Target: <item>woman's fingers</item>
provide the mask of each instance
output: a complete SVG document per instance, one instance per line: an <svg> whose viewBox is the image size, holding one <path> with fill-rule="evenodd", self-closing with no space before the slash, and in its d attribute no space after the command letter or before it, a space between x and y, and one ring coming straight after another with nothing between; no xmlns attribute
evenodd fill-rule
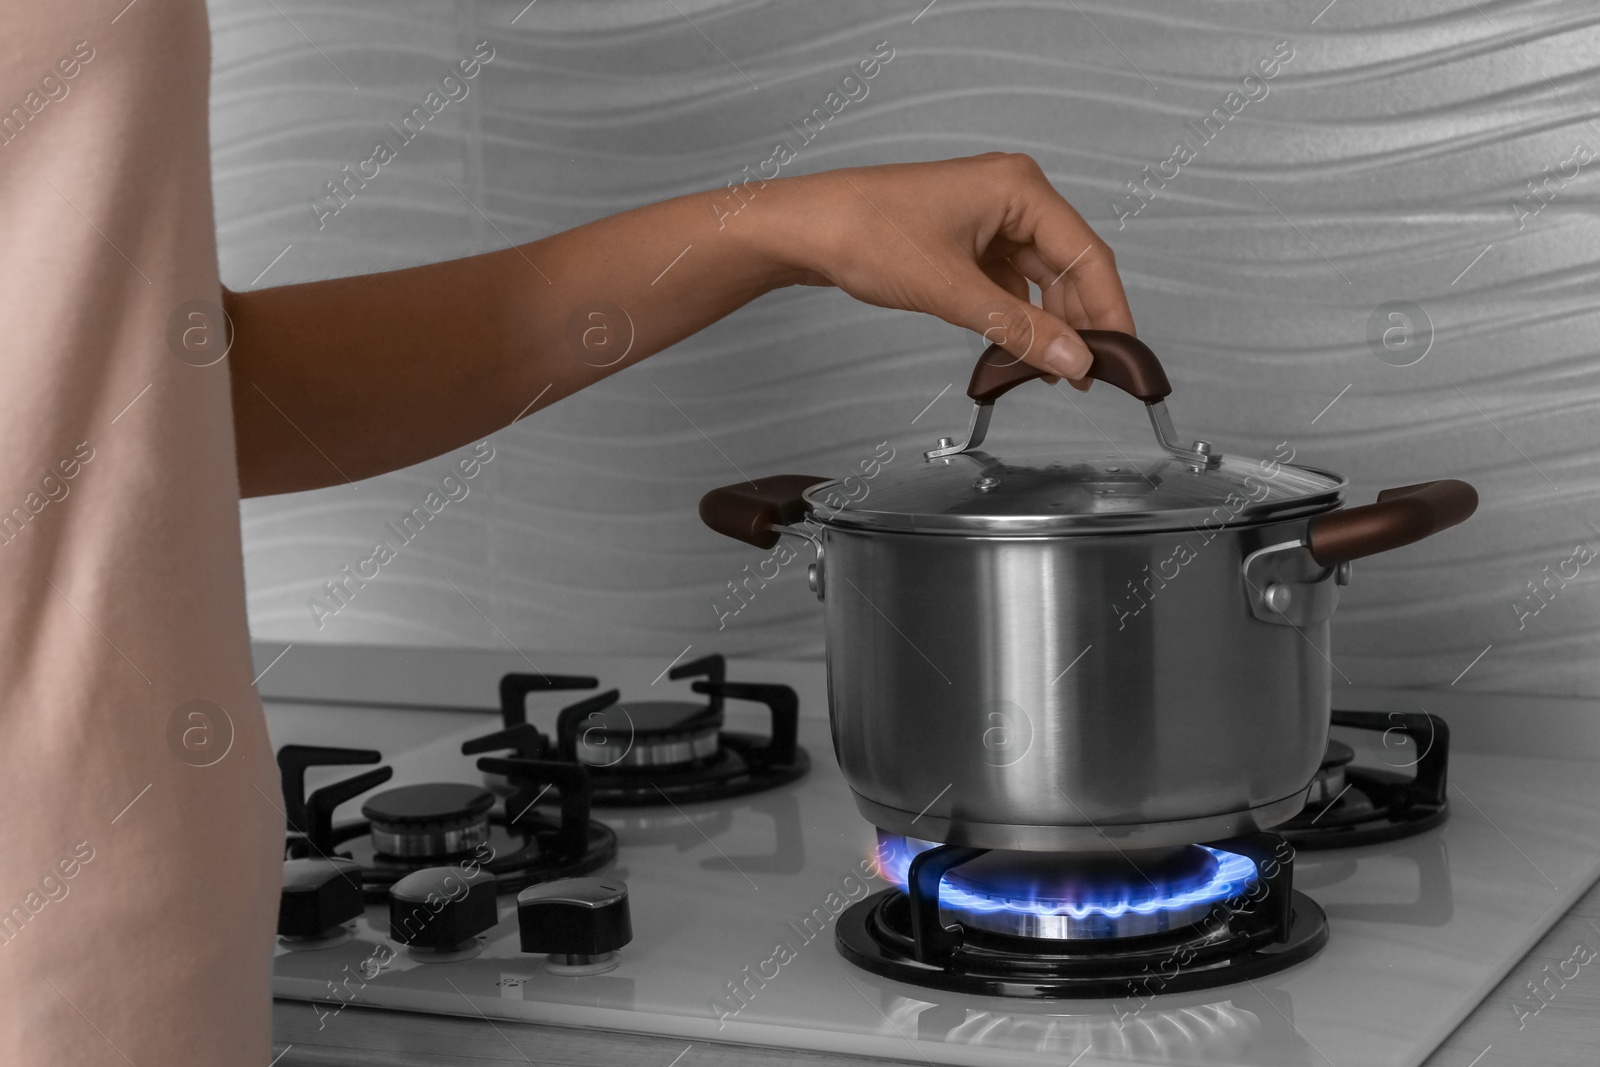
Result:
<svg viewBox="0 0 1600 1067"><path fill-rule="evenodd" d="M1076 329L1093 329L1092 320L1084 306L1076 285L1064 281L1057 288L1061 295L1062 311L1058 313L1062 318Z"/></svg>
<svg viewBox="0 0 1600 1067"><path fill-rule="evenodd" d="M1042 306L1047 313L1064 322L1075 331L1093 328L1071 275L1062 271L1052 271L1039 254L1035 246L1027 245L1015 250L1009 258L1014 267L1040 286ZM1080 391L1087 391L1092 378L1069 379L1069 384ZM1053 375L1049 383L1055 384Z"/></svg>
<svg viewBox="0 0 1600 1067"><path fill-rule="evenodd" d="M1133 323L1110 250L1050 184L1036 163L1026 156L993 154L972 158L866 168L776 180L764 187L765 209L752 217L770 224L754 227L746 237L789 278L821 278L868 303L929 313L973 331L1048 374L1081 379L1094 361L1076 330L1086 328L1132 331ZM1030 303L1028 281L1040 286L1040 307Z"/></svg>
<svg viewBox="0 0 1600 1067"><path fill-rule="evenodd" d="M1023 155L1010 164L1017 173L1020 211L1014 213L1001 233L1007 238L1036 248L1043 265L1057 272L1052 281L1066 275L1075 283L1083 307L1093 327L1134 333L1133 319L1111 249L1052 186L1032 159Z"/></svg>
<svg viewBox="0 0 1600 1067"><path fill-rule="evenodd" d="M1075 282L1069 273L1049 268L1034 246L1028 245L1018 249L1008 258L1014 267L1040 287L1043 307L1050 313L1061 319L1076 330L1090 329L1095 327L1084 306Z"/></svg>
<svg viewBox="0 0 1600 1067"><path fill-rule="evenodd" d="M1005 258L1001 258L983 264L982 268L993 282L1006 290L1012 296L1024 301L1029 300L1030 295L1028 278L1018 271L1014 265Z"/></svg>
<svg viewBox="0 0 1600 1067"><path fill-rule="evenodd" d="M955 293L950 294L937 313L948 321L971 328L974 324L988 342L998 344L1010 354L1051 374L1071 378L1082 377L1092 363L1092 356L1084 343L1065 322L997 283L981 268L974 264L953 278ZM976 325L971 320L973 306L984 309Z"/></svg>
<svg viewBox="0 0 1600 1067"><path fill-rule="evenodd" d="M982 266L988 276L1020 302L1032 303L1029 279L1008 256L993 257ZM1002 312L995 309L988 309L984 322L973 324L988 343L996 343L1002 339L1002 332L1007 316ZM1061 380L1059 375L1047 372L1041 379L1051 385ZM1044 306L1047 313L1057 318L1062 318L1059 309L1053 309L1047 302ZM1033 336L1032 323L1025 328L1029 336Z"/></svg>

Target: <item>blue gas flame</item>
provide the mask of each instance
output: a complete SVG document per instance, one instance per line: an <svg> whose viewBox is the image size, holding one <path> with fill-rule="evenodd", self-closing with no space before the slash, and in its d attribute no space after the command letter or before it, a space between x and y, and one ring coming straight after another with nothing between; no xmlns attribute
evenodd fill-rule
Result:
<svg viewBox="0 0 1600 1067"><path fill-rule="evenodd" d="M1140 915L1187 909L1230 899L1243 893L1256 878L1256 865L1246 856L1200 845L1218 861L1210 879L1200 885L1128 899L1124 895L1114 899L1073 901L1010 899L975 893L952 883L946 877L940 884L940 906L982 914L1001 912L1045 916L1067 916L1078 921L1095 914L1114 919L1131 912ZM934 844L886 835L881 837L877 861L880 875L903 890L907 887L909 866L914 857Z"/></svg>

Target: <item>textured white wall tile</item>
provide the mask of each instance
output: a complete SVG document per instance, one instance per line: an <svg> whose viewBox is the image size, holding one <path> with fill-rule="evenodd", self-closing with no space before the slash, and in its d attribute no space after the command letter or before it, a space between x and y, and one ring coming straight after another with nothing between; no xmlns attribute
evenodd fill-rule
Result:
<svg viewBox="0 0 1600 1067"><path fill-rule="evenodd" d="M880 39L896 50L869 92L800 152L795 171L1003 149L1029 151L1116 248L1143 335L1168 362L1179 429L1261 456L1288 440L1303 461L1347 472L1359 503L1384 486L1449 475L1474 481L1484 501L1472 522L1427 543L1358 564L1335 628L1336 663L1355 684L1445 686L1491 644L1456 688L1600 696L1600 612L1591 565L1520 626L1513 603L1582 541L1600 545L1596 343L1598 159L1520 225L1511 203L1582 144L1600 151L1599 10L1587 2L1225 3L893 2L678 0L319 2L212 0L215 48L213 143L224 280L242 288L288 247L259 285L376 270L469 254L544 235L630 206L719 184L760 158ZM963 382L977 349L959 330L814 290L774 294L681 346L493 437L498 454L475 485L319 631L305 604L447 468L445 459L363 484L244 505L252 627L261 639L516 646L530 654L593 648L674 656L684 645L803 656L821 651L817 613L797 564L718 633L711 600L757 554L702 530L693 511L703 490L739 477L699 430L747 473L836 472L888 439L905 462L964 418L958 387L913 421L945 384ZM497 52L474 84L320 231L306 201L484 38ZM1008 396L994 436L999 447L1148 434L1137 406L1103 387L1076 401L1037 387ZM1368 346L1368 317L1389 300L1420 304L1431 323L1432 349L1412 367L1382 363ZM1282 40L1295 54L1207 143L1191 130ZM1197 155L1120 226L1113 201L1187 136Z"/></svg>

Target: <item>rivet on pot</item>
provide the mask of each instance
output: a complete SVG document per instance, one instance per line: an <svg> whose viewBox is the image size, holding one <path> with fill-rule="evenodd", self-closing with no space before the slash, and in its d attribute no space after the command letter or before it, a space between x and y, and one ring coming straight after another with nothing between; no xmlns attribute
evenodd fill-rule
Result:
<svg viewBox="0 0 1600 1067"><path fill-rule="evenodd" d="M982 492L990 492L999 486L1000 482L999 478L991 476L983 476L976 480L974 485L976 489Z"/></svg>
<svg viewBox="0 0 1600 1067"><path fill-rule="evenodd" d="M1263 593L1263 599L1268 608L1281 614L1288 609L1292 600L1292 591L1289 586L1279 583L1274 583L1267 586Z"/></svg>

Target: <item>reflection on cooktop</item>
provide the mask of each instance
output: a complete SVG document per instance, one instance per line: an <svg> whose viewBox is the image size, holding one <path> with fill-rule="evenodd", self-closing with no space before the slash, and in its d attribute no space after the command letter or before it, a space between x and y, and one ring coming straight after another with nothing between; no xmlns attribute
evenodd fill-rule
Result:
<svg viewBox="0 0 1600 1067"><path fill-rule="evenodd" d="M1293 1067L1322 1063L1316 1051L1294 1030L1292 1001L1287 991L1258 985L1223 1000L1212 995L1164 996L1158 1001L1085 1002L1069 1013L1061 1011L1059 1002L1049 1005L1006 1002L1003 1008L988 1010L982 1005L996 1001L964 996L943 1003L886 993L878 1005L896 1031L945 1044L1029 1050L1065 1064L1092 1057L1152 1063L1225 1063L1248 1067Z"/></svg>
<svg viewBox="0 0 1600 1067"><path fill-rule="evenodd" d="M797 874L805 868L806 854L798 796L789 791L748 795L735 803L723 802L718 805L696 804L681 808L659 808L622 812L606 811L601 819L615 831L623 849L670 845L680 852L696 849L729 833L736 818L770 824L770 845L759 852L721 854L698 861L702 869L720 871L738 870L758 873Z"/></svg>
<svg viewBox="0 0 1600 1067"><path fill-rule="evenodd" d="M1434 927L1446 925L1454 915L1454 900L1447 844L1443 835L1429 835L1391 843L1382 848L1370 847L1338 852L1300 852L1296 859L1297 884L1319 898L1330 921L1352 920ZM1382 867L1385 884L1416 885L1415 892L1406 892L1407 900L1342 903L1316 892L1354 878L1363 865Z"/></svg>

